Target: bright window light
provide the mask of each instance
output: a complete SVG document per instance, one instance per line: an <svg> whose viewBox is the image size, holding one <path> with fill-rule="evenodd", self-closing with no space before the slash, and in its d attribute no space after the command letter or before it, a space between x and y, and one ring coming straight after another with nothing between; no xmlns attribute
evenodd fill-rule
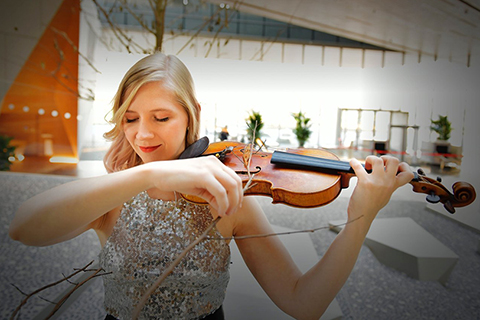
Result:
<svg viewBox="0 0 480 320"><path fill-rule="evenodd" d="M49 159L50 164L51 163L70 163L74 164L78 163L78 159L74 157L60 156L54 156Z"/></svg>

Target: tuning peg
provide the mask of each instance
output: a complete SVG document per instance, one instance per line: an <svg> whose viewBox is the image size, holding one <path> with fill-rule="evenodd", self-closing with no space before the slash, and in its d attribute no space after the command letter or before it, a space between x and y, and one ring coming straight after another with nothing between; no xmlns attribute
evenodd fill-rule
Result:
<svg viewBox="0 0 480 320"><path fill-rule="evenodd" d="M442 182L442 178L439 176L437 176L436 180L441 183Z"/></svg>
<svg viewBox="0 0 480 320"><path fill-rule="evenodd" d="M440 197L437 195L432 191L428 196L427 194L426 200L431 203L435 203L434 204L439 202L440 201Z"/></svg>
<svg viewBox="0 0 480 320"><path fill-rule="evenodd" d="M420 169L417 169L417 173L422 176L425 176L426 175L423 169L422 168L418 168Z"/></svg>
<svg viewBox="0 0 480 320"><path fill-rule="evenodd" d="M452 214L455 213L455 209L450 201L449 200L444 203L444 207L448 212Z"/></svg>

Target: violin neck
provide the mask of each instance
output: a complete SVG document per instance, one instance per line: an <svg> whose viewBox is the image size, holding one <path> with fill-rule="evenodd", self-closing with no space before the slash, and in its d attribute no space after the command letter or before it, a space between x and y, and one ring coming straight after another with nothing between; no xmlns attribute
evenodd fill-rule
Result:
<svg viewBox="0 0 480 320"><path fill-rule="evenodd" d="M337 173L347 173L354 174L353 170L349 163L350 162L315 157L311 156L298 154L279 151L274 151L271 158L271 163L277 165L283 166L295 169L318 171Z"/></svg>

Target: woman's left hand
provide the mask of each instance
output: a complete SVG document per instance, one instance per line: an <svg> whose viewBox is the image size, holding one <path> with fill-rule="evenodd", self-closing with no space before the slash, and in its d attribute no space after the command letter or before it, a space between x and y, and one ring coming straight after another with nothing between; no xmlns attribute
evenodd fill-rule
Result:
<svg viewBox="0 0 480 320"><path fill-rule="evenodd" d="M375 157L377 156L367 156L364 168L357 159L352 159L350 163L358 179L357 183L350 200L348 208L349 220L355 219L363 215L367 224L367 229L379 211L387 204L395 190L412 180L414 176L408 164L404 162L400 162L397 158L389 156ZM371 174L366 171L371 169Z"/></svg>

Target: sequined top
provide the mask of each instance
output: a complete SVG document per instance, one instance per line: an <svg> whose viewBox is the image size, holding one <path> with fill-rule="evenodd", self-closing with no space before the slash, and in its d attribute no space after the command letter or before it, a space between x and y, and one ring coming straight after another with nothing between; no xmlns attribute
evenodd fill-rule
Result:
<svg viewBox="0 0 480 320"><path fill-rule="evenodd" d="M131 319L133 311L147 288L151 286L176 257L209 226L213 219L207 206L202 206L189 203L182 199L175 201L166 201L153 199L144 191L125 203L111 235L100 253L100 265L106 271L113 274L103 276L105 291L105 308L108 313L120 319ZM212 313L221 306L229 279L230 249L225 241L206 240L201 242L186 255L182 261L157 289L142 310L140 319L200 319ZM214 228L209 236L217 237L221 234Z"/></svg>

